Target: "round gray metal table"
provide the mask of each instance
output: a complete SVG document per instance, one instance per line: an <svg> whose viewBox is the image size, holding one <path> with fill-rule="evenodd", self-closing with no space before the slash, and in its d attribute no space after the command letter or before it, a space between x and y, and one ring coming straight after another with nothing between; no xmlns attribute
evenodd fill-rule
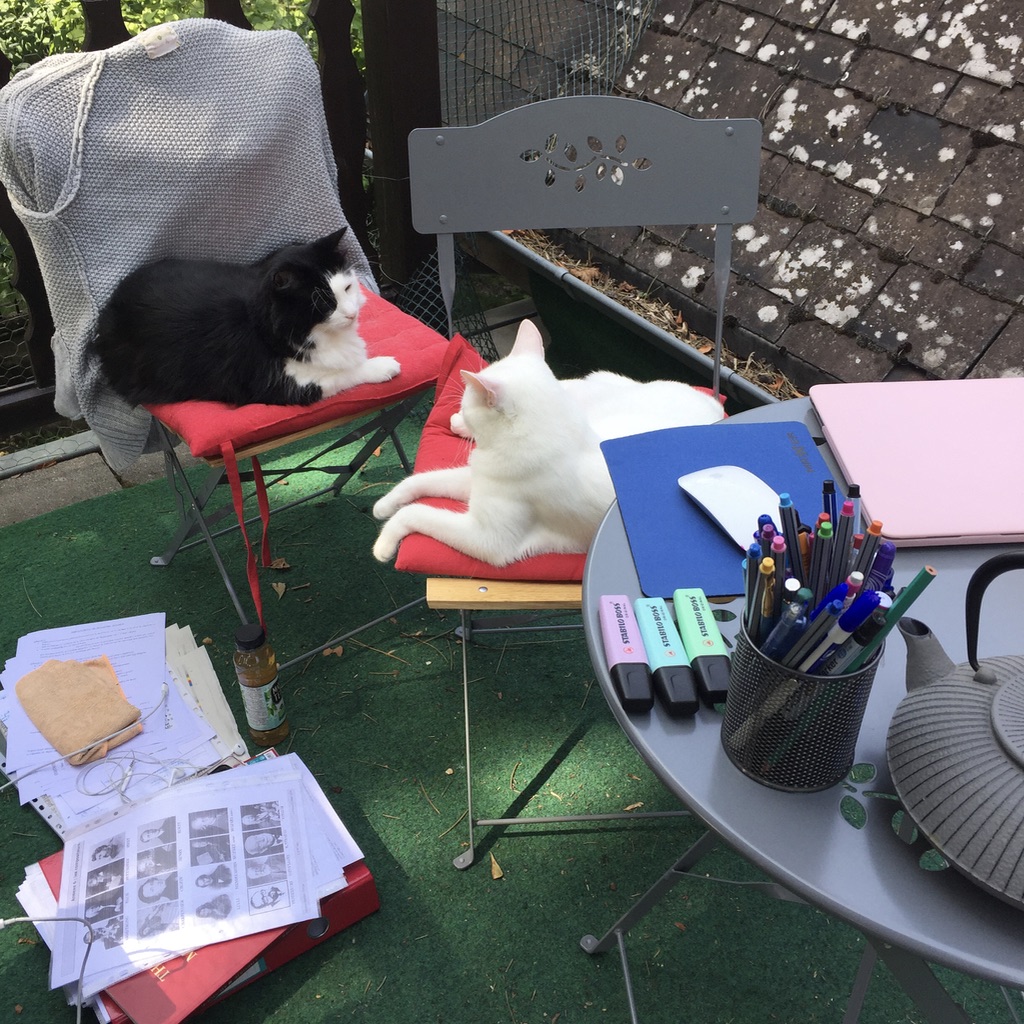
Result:
<svg viewBox="0 0 1024 1024"><path fill-rule="evenodd" d="M671 719L657 703L651 713L625 714L618 702L607 670L596 614L601 594L642 596L618 505L612 505L591 547L583 581L584 624L591 661L611 710L634 747L666 787L708 826L708 835L683 855L603 937L585 936L581 944L588 953L604 952L617 944L623 960L631 1012L637 1020L625 952L624 934L718 839L725 842L791 894L851 924L869 940L844 1021L856 1020L876 955L884 960L928 1019L943 1024L971 1019L946 994L927 964L935 962L1013 989L1024 989L1024 912L983 891L953 869L927 871L918 866L922 843L908 845L896 835L892 823L894 801L861 797L868 816L863 828L853 827L840 812L840 799L850 791L841 785L818 793L783 793L755 782L733 766L720 745L721 714L703 706L694 719ZM1004 546L905 548L897 555L895 586L906 584L925 563L936 567L938 576L913 605L913 616L929 624L954 662L965 662L964 595L972 571ZM884 744L892 712L905 691L905 648L897 632L890 634L865 715L854 760L873 764L877 775L864 788L892 794ZM996 581L985 596L980 647L982 658L1023 651L1024 573L1010 573ZM805 421L816 438L820 434L807 400L799 400L733 418L742 421L771 418ZM700 584L681 579L679 587Z"/></svg>

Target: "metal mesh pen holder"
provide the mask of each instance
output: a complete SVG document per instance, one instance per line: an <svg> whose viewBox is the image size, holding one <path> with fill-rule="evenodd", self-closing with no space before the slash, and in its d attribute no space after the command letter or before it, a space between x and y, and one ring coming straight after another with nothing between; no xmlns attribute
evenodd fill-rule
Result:
<svg viewBox="0 0 1024 1024"><path fill-rule="evenodd" d="M722 744L729 758L740 770L758 782L780 790L809 792L829 788L846 777L853 763L854 752L870 690L883 648L879 647L866 665L846 675L822 676L802 673L786 668L760 654L741 627L731 659L730 683L722 729Z"/></svg>

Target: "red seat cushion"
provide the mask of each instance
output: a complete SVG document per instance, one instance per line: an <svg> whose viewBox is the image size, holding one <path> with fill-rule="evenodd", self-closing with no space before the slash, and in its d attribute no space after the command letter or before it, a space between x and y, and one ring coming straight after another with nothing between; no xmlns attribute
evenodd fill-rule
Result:
<svg viewBox="0 0 1024 1024"><path fill-rule="evenodd" d="M360 333L366 342L369 356L391 355L400 362L401 372L385 383L360 385L311 405L278 405L256 404L233 406L218 402L196 401L148 405L149 411L185 442L195 457L220 457L222 442L228 441L238 450L248 445L276 438L337 419L369 412L382 406L391 405L424 390L437 381L448 343L444 337L378 295L366 291L366 302L360 313Z"/></svg>
<svg viewBox="0 0 1024 1024"><path fill-rule="evenodd" d="M585 558L584 554L549 554L530 557L501 568L463 554L434 539L418 534L411 534L401 542L395 564L397 569L426 575L508 580L567 582L581 580ZM476 371L487 365L481 356L460 336L450 343L439 374L435 402L424 427L415 462L415 472L466 464L471 443L450 431L450 418L460 407L463 388L460 370ZM425 499L430 505L464 511L464 505L448 499Z"/></svg>

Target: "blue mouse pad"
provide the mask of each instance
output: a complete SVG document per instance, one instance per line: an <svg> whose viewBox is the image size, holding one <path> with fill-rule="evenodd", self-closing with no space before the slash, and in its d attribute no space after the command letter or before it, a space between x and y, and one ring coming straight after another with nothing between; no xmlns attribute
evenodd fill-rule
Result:
<svg viewBox="0 0 1024 1024"><path fill-rule="evenodd" d="M679 476L717 465L737 465L755 474L778 493L789 492L802 522L813 526L822 507L822 483L833 476L803 422L723 423L675 428L604 441L601 446L614 486L643 594L649 597L670 597L677 588L698 587L711 597L743 593L742 551L678 486ZM764 509L778 524L778 508ZM750 525L751 539L757 528L756 518Z"/></svg>

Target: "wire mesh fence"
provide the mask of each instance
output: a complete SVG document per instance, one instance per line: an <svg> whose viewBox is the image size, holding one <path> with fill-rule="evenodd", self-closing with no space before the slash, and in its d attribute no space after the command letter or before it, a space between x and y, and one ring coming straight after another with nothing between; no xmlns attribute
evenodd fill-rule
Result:
<svg viewBox="0 0 1024 1024"><path fill-rule="evenodd" d="M608 93L653 15L658 0L437 0L443 117L448 125L473 124L526 102L558 96ZM25 341L27 310L18 292L11 286L13 257L7 239L0 235L0 395L35 381ZM461 260L455 312L456 326L489 360L497 357L471 273L465 272L472 259ZM436 263L427 262L404 287L397 304L445 334L448 326L437 283ZM0 460L13 452L43 444L42 458L61 457L61 439L85 430L87 426L55 417L42 427L0 435Z"/></svg>

